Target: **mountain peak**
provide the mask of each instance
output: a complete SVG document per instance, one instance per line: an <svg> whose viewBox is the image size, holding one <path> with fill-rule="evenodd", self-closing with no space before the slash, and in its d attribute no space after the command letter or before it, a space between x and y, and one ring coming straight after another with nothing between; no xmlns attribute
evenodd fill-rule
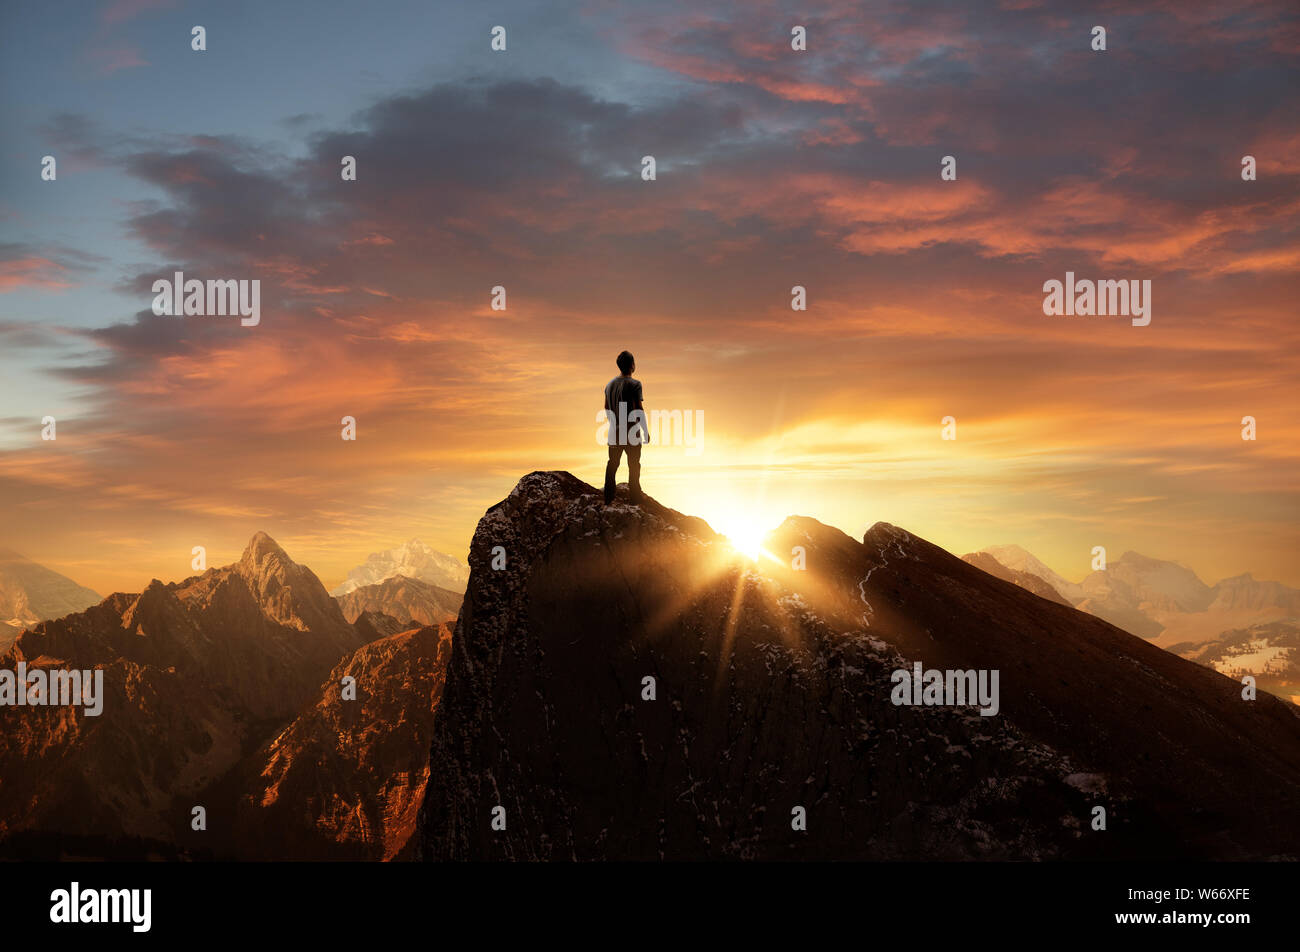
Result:
<svg viewBox="0 0 1300 952"><path fill-rule="evenodd" d="M310 568L296 562L269 534L259 531L251 539L238 562L219 569L213 569L185 582L185 597L205 600L226 587L232 577L241 579L266 616L279 624L339 640L340 632L352 634L338 607Z"/></svg>
<svg viewBox="0 0 1300 952"><path fill-rule="evenodd" d="M415 537L402 545L379 552L372 552L364 563L350 570L345 580L330 593L336 597L344 596L360 588L378 584L396 576L412 578L462 594L469 576L468 566L461 560L437 551Z"/></svg>
<svg viewBox="0 0 1300 952"><path fill-rule="evenodd" d="M1019 586L1043 598L1072 608L1072 603L1045 579L1030 572L1008 568L987 551L963 554L962 560L995 577Z"/></svg>
<svg viewBox="0 0 1300 952"><path fill-rule="evenodd" d="M1002 566L1013 572L1023 572L1036 576L1044 581L1070 602L1076 604L1085 597L1081 586L1066 579L1023 547L1016 544L1006 544L985 547L979 551L992 556Z"/></svg>
<svg viewBox="0 0 1300 952"><path fill-rule="evenodd" d="M1126 550L1115 563L1122 563L1149 568L1154 568L1164 566L1171 566L1191 572L1187 567L1176 561L1151 557L1133 550Z"/></svg>
<svg viewBox="0 0 1300 952"><path fill-rule="evenodd" d="M258 565L270 559L277 559L293 565L292 560L278 543L267 533L259 530L255 533L246 547L241 557L241 563L248 565Z"/></svg>
<svg viewBox="0 0 1300 952"><path fill-rule="evenodd" d="M890 535L896 534L902 531L896 526L890 523L882 521L878 521L871 526L869 532L873 534L878 533Z"/></svg>
<svg viewBox="0 0 1300 952"><path fill-rule="evenodd" d="M796 533L804 537L808 537L819 531L823 531L828 528L814 518L797 515L790 515L770 534L783 534Z"/></svg>
<svg viewBox="0 0 1300 952"><path fill-rule="evenodd" d="M905 530L888 522L880 521L872 525L863 536L863 544L881 547L893 546L901 555L905 544L910 544L914 542L912 535Z"/></svg>

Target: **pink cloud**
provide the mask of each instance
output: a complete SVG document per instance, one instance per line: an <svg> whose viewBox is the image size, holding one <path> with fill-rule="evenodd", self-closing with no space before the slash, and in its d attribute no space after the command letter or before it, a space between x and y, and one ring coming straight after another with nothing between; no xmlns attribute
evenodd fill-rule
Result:
<svg viewBox="0 0 1300 952"><path fill-rule="evenodd" d="M0 261L0 293L14 291L24 287L52 289L71 287L71 282L62 279L63 266L46 258L31 256L7 261Z"/></svg>
<svg viewBox="0 0 1300 952"><path fill-rule="evenodd" d="M173 0L111 0L102 10L100 16L102 22L108 24L117 24L134 18L148 11L167 8L173 6Z"/></svg>

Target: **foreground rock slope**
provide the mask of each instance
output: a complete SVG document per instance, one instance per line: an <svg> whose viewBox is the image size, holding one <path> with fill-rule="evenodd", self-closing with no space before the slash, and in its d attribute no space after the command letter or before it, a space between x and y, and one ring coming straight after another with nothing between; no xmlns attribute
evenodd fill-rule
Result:
<svg viewBox="0 0 1300 952"><path fill-rule="evenodd" d="M596 490L566 473L533 473L481 519L470 550L471 578L455 632L445 691L434 726L429 781L413 853L427 859L837 858L842 859L1237 858L1300 855L1294 801L1300 786L1300 721L1294 708L1267 696L1246 703L1237 683L1166 653L1102 621L998 579L896 527L878 523L860 542L809 519L789 519L767 542L777 559L748 564L702 522L655 504L603 506ZM985 718L972 707L910 707L891 704L891 673L917 662L939 668L1000 670L1001 711ZM1095 806L1107 810L1107 830L1092 830ZM807 813L807 831L791 829L799 807ZM804 570L790 568L796 545L804 551ZM491 568L496 547L505 552L506 568Z"/></svg>

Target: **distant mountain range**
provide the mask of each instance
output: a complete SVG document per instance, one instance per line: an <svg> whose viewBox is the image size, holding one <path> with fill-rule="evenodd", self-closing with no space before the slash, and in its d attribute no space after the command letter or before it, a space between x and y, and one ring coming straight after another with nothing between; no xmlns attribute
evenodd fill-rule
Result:
<svg viewBox="0 0 1300 952"><path fill-rule="evenodd" d="M401 633L396 620L367 612L350 625L314 574L291 559L266 533L257 533L236 563L177 583L152 582L141 595L115 594L83 612L30 626L0 657L0 669L103 668L106 696L100 716L86 716L77 707L0 707L0 855L64 856L248 856L276 843L304 858L383 856L386 818L402 823L400 801L417 801L427 760L415 728L428 723L440 684L439 630ZM357 701L338 705L344 675L355 677ZM329 784L327 762L347 794L317 801ZM208 830L191 830L191 811L196 804L208 810ZM277 793L309 791L287 807ZM411 704L426 686L424 702ZM340 752L321 761L330 746Z"/></svg>
<svg viewBox="0 0 1300 952"><path fill-rule="evenodd" d="M0 650L7 648L20 631L40 621L80 611L101 601L101 595L52 570L26 559L18 553L8 549L0 549Z"/></svg>
<svg viewBox="0 0 1300 952"><path fill-rule="evenodd" d="M375 585L397 576L415 579L457 593L464 593L469 573L468 567L462 561L430 548L415 538L398 547L370 555L365 563L351 570L344 581L330 593L336 597L345 595L359 588Z"/></svg>
<svg viewBox="0 0 1300 952"><path fill-rule="evenodd" d="M97 718L74 707L0 706L0 858L385 859L1300 859L1300 709L1267 694L1245 701L1238 678L1244 666L1283 674L1300 643L1290 621L1254 622L1187 649L1195 664L1112 625L1100 613L1122 610L1166 626L1187 616L1254 617L1292 610L1292 589L1242 576L1208 588L1181 566L1129 553L1074 587L1025 551L1001 548L957 558L898 527L879 522L859 541L811 519L791 517L765 543L769 552L804 552L800 565L745 559L703 521L645 500L604 506L600 492L566 473L530 473L478 522L465 595L400 571L332 597L314 574L259 531L236 563L29 625L0 656L0 669L102 668L106 698ZM973 705L895 705L894 676L914 667L1001 674L997 715L984 717ZM436 563L415 541L365 563L375 574ZM1107 809L1107 830L1091 828L1096 806ZM196 806L206 811L206 830L192 829ZM491 566L495 546L506 549L505 568ZM803 811L807 827L792 831L791 814Z"/></svg>
<svg viewBox="0 0 1300 952"><path fill-rule="evenodd" d="M1278 582L1256 580L1248 573L1207 585L1190 569L1172 561L1155 559L1130 551L1108 564L1106 571L1094 571L1079 583L1071 583L1018 545L992 546L962 558L996 575L991 558L1004 569L1003 577L1042 596L1064 601L1186 658L1225 670L1255 675L1262 687L1288 697L1300 697L1300 653L1295 650L1300 638L1300 591Z"/></svg>

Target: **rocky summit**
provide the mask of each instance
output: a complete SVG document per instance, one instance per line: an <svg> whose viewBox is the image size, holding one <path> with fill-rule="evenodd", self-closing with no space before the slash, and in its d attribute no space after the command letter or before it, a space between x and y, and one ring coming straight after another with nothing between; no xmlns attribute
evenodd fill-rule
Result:
<svg viewBox="0 0 1300 952"><path fill-rule="evenodd" d="M766 540L773 557L749 563L701 521L654 503L603 505L599 492L566 473L530 473L480 521L470 551L471 572L431 743L430 775L412 854L427 859L955 859L1292 858L1299 857L1300 719L1295 708L1267 695L1244 701L1241 684L1165 652L1105 622L998 578L893 525L876 524L858 541L812 520L791 518ZM930 669L1000 672L998 714L984 717L974 704L900 704L891 699L896 673L918 662Z"/></svg>

